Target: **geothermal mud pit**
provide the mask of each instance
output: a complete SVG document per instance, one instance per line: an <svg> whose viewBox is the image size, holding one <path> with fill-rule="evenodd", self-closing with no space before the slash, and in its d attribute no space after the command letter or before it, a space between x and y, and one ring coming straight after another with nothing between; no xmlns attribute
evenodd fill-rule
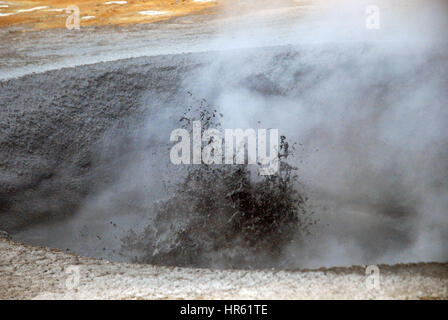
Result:
<svg viewBox="0 0 448 320"><path fill-rule="evenodd" d="M283 47L137 58L45 72L2 81L0 93L0 124L3 135L0 147L1 184L0 189L0 229L7 231L16 240L70 251L81 255L125 262L149 262L153 264L221 268L305 268L339 265L435 261L446 262L448 255L446 246L448 225L444 216L448 207L446 152L442 140L446 138L448 73L447 54L437 48L412 50L378 48L374 45L354 45L350 48L328 45L318 47ZM189 106L195 106L203 99L223 115L222 128L276 128L292 142L296 142L296 155L290 164L298 168L293 187L305 200L301 211L308 227L303 230L298 220L296 232L278 233L288 239L269 251L252 250L231 238L226 246L212 237L199 239L207 228L214 229L216 236L227 226L229 219L206 220L217 223L198 230L185 226L187 209L192 203L178 203L165 217L156 216L156 207L174 195L172 187L182 183L186 169L173 166L169 160L170 132L180 126L179 119Z"/></svg>

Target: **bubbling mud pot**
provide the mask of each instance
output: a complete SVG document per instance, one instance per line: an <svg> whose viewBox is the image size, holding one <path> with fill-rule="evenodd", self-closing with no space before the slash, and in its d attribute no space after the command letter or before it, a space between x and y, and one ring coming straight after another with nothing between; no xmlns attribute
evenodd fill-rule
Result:
<svg viewBox="0 0 448 320"><path fill-rule="evenodd" d="M374 46L354 45L349 50L332 44L319 47L291 46L137 58L45 72L2 81L0 93L0 125L3 137L0 143L0 229L7 231L15 240L71 251L82 255L120 261L168 265L225 268L288 268L359 264L428 261L447 261L447 224L441 213L447 207L443 195L448 190L445 148L432 147L445 135L448 68L446 51L383 51ZM247 166L225 167L175 167L169 160L170 132L179 126L179 120L189 106L194 110L203 98L207 112L222 113L222 128L278 128L290 146L295 145L295 156L285 156L284 144L281 175L259 180L253 179ZM414 112L401 114L402 105L412 106ZM438 249L428 253L423 247L430 242ZM419 136L411 137L416 128L426 128ZM422 98L427 109L422 110Z"/></svg>

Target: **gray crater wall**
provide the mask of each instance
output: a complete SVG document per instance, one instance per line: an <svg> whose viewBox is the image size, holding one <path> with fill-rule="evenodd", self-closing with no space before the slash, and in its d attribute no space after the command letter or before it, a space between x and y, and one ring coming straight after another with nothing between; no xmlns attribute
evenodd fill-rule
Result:
<svg viewBox="0 0 448 320"><path fill-rule="evenodd" d="M145 113L155 112L157 107L170 105L177 100L173 98L179 88L180 78L185 71L192 68L195 64L189 55L175 57L170 56L135 59L51 71L40 74L32 74L0 83L0 228L12 232L38 222L66 217L74 213L85 196L100 185L111 181L114 176L114 159L103 158L100 164L96 147L106 137L115 139L115 155L123 153L127 145L122 141L132 126L137 126ZM151 104L144 105L144 96L152 96Z"/></svg>

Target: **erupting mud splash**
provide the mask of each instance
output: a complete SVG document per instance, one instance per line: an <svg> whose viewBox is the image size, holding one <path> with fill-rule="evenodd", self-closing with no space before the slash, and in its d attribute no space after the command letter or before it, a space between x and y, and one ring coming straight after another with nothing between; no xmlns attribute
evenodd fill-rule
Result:
<svg viewBox="0 0 448 320"><path fill-rule="evenodd" d="M231 165L219 164L204 164L185 166L186 175L181 182L172 187L174 191L169 199L156 203L148 217L147 227L139 234L133 232L124 239L123 254L131 257L136 262L182 266L195 266L241 268L253 268L282 267L282 252L285 246L302 239L312 221L310 216L306 211L306 198L297 191L298 183L297 169L288 163L288 159L294 156L294 146L290 146L283 135L278 152L279 172L271 176L257 176L257 172L248 164ZM208 129L220 127L220 114L203 100L199 108L191 110L181 118L186 129L195 119L203 122L202 133Z"/></svg>

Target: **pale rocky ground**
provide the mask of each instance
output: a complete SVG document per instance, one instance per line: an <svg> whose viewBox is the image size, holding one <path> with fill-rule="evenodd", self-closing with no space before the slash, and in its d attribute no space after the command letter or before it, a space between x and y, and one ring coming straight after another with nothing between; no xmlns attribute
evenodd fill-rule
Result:
<svg viewBox="0 0 448 320"><path fill-rule="evenodd" d="M194 269L115 263L68 254L59 250L30 246L14 242L6 238L0 238L0 299L448 299L448 264L428 263L393 265L380 265L379 288L368 290L367 279L365 266L298 271L276 271L272 270L258 271ZM79 270L79 281L77 281L77 270Z"/></svg>

